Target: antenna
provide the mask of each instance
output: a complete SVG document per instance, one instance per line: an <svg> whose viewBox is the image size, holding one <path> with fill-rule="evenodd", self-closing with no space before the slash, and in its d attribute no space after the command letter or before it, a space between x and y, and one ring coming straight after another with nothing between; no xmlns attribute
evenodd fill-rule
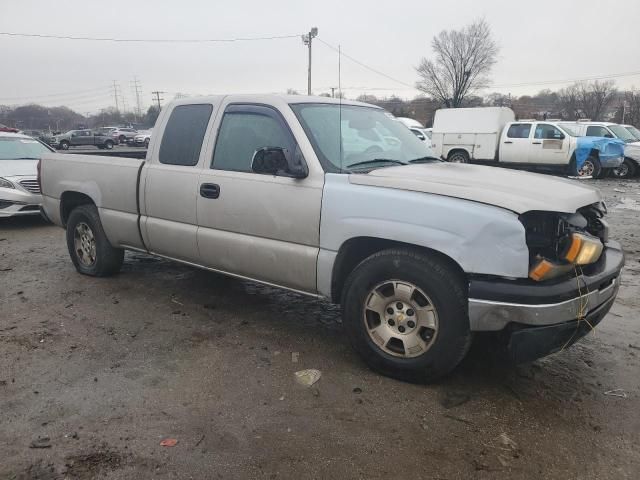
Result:
<svg viewBox="0 0 640 480"><path fill-rule="evenodd" d="M338 45L338 86L339 108L339 127L340 165L340 170L343 171L343 162L342 127L342 102L341 79L341 45Z"/></svg>

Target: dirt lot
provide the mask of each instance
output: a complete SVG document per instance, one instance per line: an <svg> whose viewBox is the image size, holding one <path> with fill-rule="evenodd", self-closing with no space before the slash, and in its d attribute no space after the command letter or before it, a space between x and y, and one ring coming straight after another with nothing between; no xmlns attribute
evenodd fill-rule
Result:
<svg viewBox="0 0 640 480"><path fill-rule="evenodd" d="M315 300L137 254L128 254L122 274L105 280L77 275L67 255L63 230L34 219L0 221L0 479L110 478L281 479L295 478L574 479L638 479L640 470L640 181L594 181L604 192L609 206L612 237L621 241L629 254L619 298L596 332L568 350L526 366L506 367L495 363L481 345L448 380L433 386L409 385L370 373L351 350L341 330L338 308ZM313 389L302 387L293 380L295 370L319 368L323 376ZM166 437L179 441L174 447L159 446Z"/></svg>

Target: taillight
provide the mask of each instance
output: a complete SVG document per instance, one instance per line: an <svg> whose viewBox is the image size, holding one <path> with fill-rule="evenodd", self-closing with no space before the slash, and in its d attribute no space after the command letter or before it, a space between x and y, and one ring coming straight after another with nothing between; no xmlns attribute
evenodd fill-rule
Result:
<svg viewBox="0 0 640 480"><path fill-rule="evenodd" d="M39 159L37 165L37 180L40 192L42 193L41 169L41 165L42 159Z"/></svg>

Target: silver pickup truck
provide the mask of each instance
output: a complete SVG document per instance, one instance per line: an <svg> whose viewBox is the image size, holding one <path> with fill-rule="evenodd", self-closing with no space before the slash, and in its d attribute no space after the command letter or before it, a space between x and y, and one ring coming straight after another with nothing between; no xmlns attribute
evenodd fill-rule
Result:
<svg viewBox="0 0 640 480"><path fill-rule="evenodd" d="M121 267L125 249L142 251L198 267L327 299L342 306L344 329L355 349L373 369L387 375L414 382L432 381L450 372L466 355L474 332L493 331L504 339L505 352L515 361L528 361L565 348L589 332L607 313L616 297L624 255L618 243L609 240L604 207L599 191L576 181L476 165L444 163L432 157L428 147L385 110L363 103L305 96L231 95L178 100L162 109L145 160L94 156L51 154L44 157L39 168L46 216L66 229L70 256L79 273L95 276L114 275Z"/></svg>

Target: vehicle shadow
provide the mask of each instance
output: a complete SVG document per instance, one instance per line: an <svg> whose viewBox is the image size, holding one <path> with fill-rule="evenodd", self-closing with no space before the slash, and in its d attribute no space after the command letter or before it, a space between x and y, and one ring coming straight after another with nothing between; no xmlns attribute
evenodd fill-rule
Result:
<svg viewBox="0 0 640 480"><path fill-rule="evenodd" d="M0 231L17 230L27 228L47 226L52 226L52 224L39 215L29 215L27 216L18 216L6 218L0 218Z"/></svg>

